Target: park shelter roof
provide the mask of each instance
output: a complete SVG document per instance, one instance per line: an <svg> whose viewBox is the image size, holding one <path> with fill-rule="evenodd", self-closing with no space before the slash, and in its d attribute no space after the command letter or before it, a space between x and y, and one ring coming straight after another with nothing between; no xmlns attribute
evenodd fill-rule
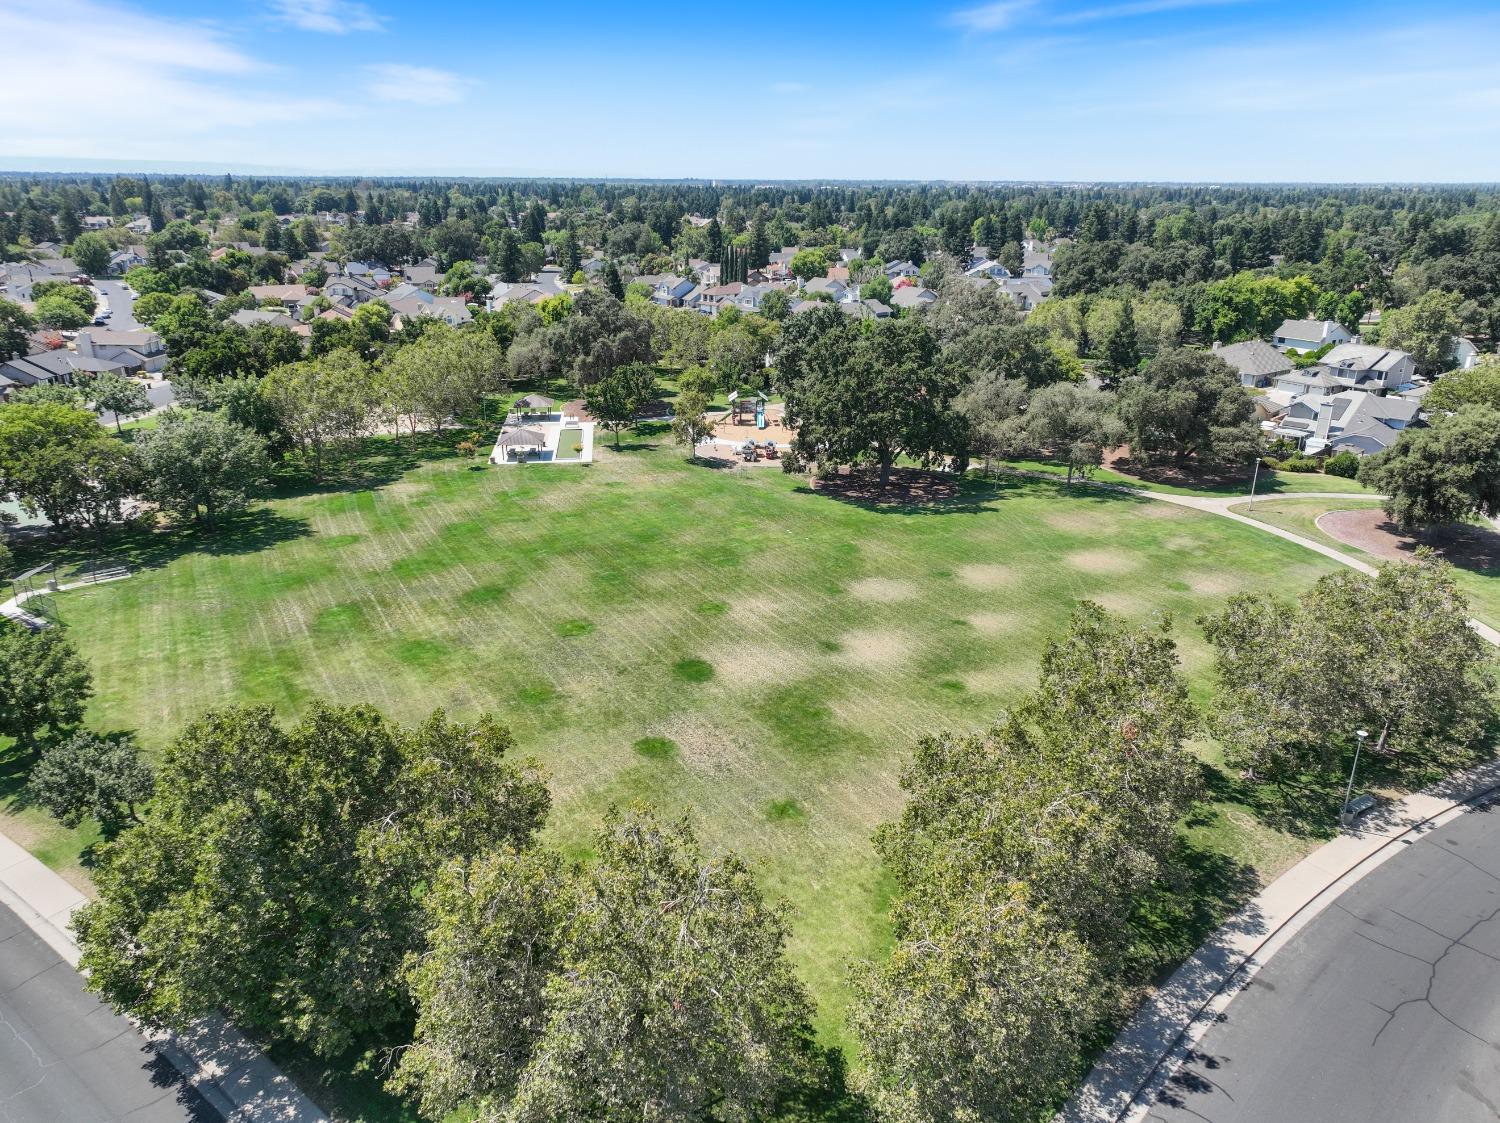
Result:
<svg viewBox="0 0 1500 1123"><path fill-rule="evenodd" d="M497 447L504 448L540 448L545 446L545 436L540 430L525 428L520 428L502 433L497 442Z"/></svg>

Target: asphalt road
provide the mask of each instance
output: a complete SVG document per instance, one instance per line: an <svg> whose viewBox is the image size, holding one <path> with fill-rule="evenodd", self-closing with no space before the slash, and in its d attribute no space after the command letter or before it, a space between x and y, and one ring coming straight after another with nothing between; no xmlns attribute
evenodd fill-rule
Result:
<svg viewBox="0 0 1500 1123"><path fill-rule="evenodd" d="M106 326L108 331L128 331L145 329L133 316L134 298L120 280L99 280L96 285L105 295L111 309L111 317ZM147 394L153 413L172 404L176 397L169 382L159 376L151 376L148 381ZM101 424L112 427L115 423L114 414L106 412L100 416Z"/></svg>
<svg viewBox="0 0 1500 1123"><path fill-rule="evenodd" d="M142 326L133 317L133 298L127 291L122 281L115 280L98 280L95 286L106 295L111 311L111 318L108 324L109 330L124 331L136 330Z"/></svg>
<svg viewBox="0 0 1500 1123"><path fill-rule="evenodd" d="M1357 883L1281 949L1204 1037L1187 1065L1173 1077L1146 1118L1154 1123L1427 1123L1491 1123L1500 1118L1500 806L1471 811L1411 845Z"/></svg>
<svg viewBox="0 0 1500 1123"><path fill-rule="evenodd" d="M78 974L9 910L0 904L0 1121L17 1123L220 1123L221 1117L188 1086L170 1063L157 1055L128 1021L110 1011L85 992Z"/></svg>

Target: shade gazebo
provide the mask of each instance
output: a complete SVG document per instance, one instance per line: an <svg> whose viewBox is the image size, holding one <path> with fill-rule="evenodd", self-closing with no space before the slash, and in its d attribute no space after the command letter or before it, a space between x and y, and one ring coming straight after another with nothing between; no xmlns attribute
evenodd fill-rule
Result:
<svg viewBox="0 0 1500 1123"><path fill-rule="evenodd" d="M517 428L502 433L496 443L495 452L492 456L492 462L500 455L507 457L519 453L541 450L545 448L545 436L540 430L528 428Z"/></svg>

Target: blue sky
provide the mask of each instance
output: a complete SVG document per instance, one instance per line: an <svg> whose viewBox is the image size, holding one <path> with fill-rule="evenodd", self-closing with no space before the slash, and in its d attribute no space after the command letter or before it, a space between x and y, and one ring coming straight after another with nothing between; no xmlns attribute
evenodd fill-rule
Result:
<svg viewBox="0 0 1500 1123"><path fill-rule="evenodd" d="M376 0L0 0L0 41L11 45L0 92L0 167L253 167L289 171L674 177L1016 180L1366 181L1500 181L1500 9L1493 3L1405 4L1228 0L1001 0L989 3L860 2L675 5L469 3L386 4Z"/></svg>

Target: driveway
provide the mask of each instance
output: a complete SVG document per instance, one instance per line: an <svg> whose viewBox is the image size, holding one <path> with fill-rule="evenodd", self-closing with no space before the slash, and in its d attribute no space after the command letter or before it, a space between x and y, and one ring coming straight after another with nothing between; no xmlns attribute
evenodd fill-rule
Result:
<svg viewBox="0 0 1500 1123"><path fill-rule="evenodd" d="M79 975L8 908L0 904L0 1117L10 1123L218 1123L222 1118L194 1090L186 1086L177 1070L151 1048L127 1020L111 1011L85 992Z"/></svg>
<svg viewBox="0 0 1500 1123"><path fill-rule="evenodd" d="M1500 1117L1500 806L1472 810L1419 840L1358 882L1281 949L1231 1004L1169 1083L1145 1118L1156 1123L1283 1123L1303 1119L1329 1123L1410 1123L1419 1119L1453 1123L1491 1123Z"/></svg>

